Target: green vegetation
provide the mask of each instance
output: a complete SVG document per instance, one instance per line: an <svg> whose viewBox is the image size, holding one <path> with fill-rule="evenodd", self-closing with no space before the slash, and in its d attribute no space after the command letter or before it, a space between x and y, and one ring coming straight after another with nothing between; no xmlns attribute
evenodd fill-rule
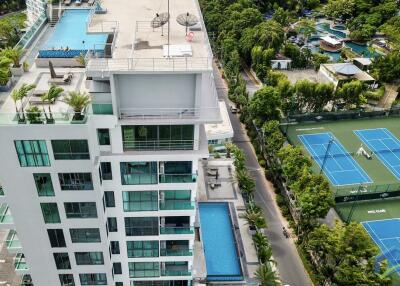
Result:
<svg viewBox="0 0 400 286"><path fill-rule="evenodd" d="M8 15L0 19L0 48L10 47L14 47L18 42L22 34L21 30L25 27L26 15L25 13L17 13ZM0 10L1 12L1 7Z"/></svg>
<svg viewBox="0 0 400 286"><path fill-rule="evenodd" d="M26 7L25 0L4 0L0 2L0 15L6 14L12 12L21 10L25 8Z"/></svg>

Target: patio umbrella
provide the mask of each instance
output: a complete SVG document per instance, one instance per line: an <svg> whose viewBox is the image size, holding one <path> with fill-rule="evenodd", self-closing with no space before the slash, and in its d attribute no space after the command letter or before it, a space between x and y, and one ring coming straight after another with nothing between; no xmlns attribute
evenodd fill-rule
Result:
<svg viewBox="0 0 400 286"><path fill-rule="evenodd" d="M178 15L177 19L176 19L179 24L186 27L186 36L187 34L188 27L190 27L195 25L199 22L198 18L194 15L188 12L186 13L185 13Z"/></svg>

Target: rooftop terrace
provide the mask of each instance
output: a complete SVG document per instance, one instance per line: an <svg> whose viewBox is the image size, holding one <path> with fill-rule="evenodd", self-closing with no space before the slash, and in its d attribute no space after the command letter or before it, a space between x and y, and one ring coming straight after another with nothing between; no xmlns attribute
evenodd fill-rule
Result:
<svg viewBox="0 0 400 286"><path fill-rule="evenodd" d="M197 0L170 0L169 40L170 46L169 52L173 59L167 59L168 49L168 23L162 27L156 28L151 28L151 21L156 17L156 13L160 14L168 11L167 0L156 0L152 1L144 0L129 1L125 0L103 0L101 6L108 11L103 14L94 14L88 26L89 32L104 31L105 27L117 27L118 31L114 44L112 59L91 59L87 69L134 70L165 70L210 69L212 55L204 25ZM186 28L177 22L177 16L184 13L189 13L195 16L199 21L191 39L186 38ZM183 49L190 51L181 54L176 50Z"/></svg>

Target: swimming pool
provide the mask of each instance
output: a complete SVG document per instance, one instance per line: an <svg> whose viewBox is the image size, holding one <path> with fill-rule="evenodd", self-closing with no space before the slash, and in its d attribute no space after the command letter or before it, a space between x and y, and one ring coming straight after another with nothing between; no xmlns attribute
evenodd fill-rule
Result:
<svg viewBox="0 0 400 286"><path fill-rule="evenodd" d="M199 207L201 230L202 237L205 255L207 274L207 280L212 281L241 281L243 278L241 267L231 222L228 203L199 203Z"/></svg>
<svg viewBox="0 0 400 286"><path fill-rule="evenodd" d="M103 51L107 40L107 34L88 34L86 31L86 24L90 11L89 9L72 9L65 11L57 24L53 33L39 52L39 57L44 58L72 58L77 56L90 50Z"/></svg>

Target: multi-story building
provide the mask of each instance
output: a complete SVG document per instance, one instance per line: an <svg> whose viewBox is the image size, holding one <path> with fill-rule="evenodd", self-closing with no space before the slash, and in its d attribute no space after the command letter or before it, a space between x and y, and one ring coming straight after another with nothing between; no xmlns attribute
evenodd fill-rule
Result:
<svg viewBox="0 0 400 286"><path fill-rule="evenodd" d="M192 285L195 235L197 177L200 159L208 156L207 141L204 124L221 122L212 69L212 55L197 0L170 0L170 27L152 28L151 21L158 13L167 11L167 1L129 0L103 0L102 7L107 13L91 13L87 23L88 33L107 33L112 40L103 53L96 49L90 51L86 68L56 68L57 73L67 71L74 75L71 83L62 85L64 89L91 93L91 102L85 111L73 110L62 100L47 102L34 119L25 112L30 106L38 104L35 96L40 88L47 85L48 68L32 67L30 72L22 76L16 88L23 83L37 83L37 89L17 104L18 115L11 97L7 99L0 111L0 156L1 160L0 177L5 196L0 196L0 228L10 228L9 242L18 241L16 260L17 272L31 275L34 286L67 285L112 285L121 286L174 285L179 286ZM199 20L195 33L185 38L185 28L176 22L177 15L188 12ZM55 67L67 64L65 59L51 58ZM75 48L70 43L68 53Z"/></svg>
<svg viewBox="0 0 400 286"><path fill-rule="evenodd" d="M27 17L29 24L30 25L31 25L36 22L39 18L43 17L46 13L46 6L48 2L47 0L26 0L27 12Z"/></svg>

